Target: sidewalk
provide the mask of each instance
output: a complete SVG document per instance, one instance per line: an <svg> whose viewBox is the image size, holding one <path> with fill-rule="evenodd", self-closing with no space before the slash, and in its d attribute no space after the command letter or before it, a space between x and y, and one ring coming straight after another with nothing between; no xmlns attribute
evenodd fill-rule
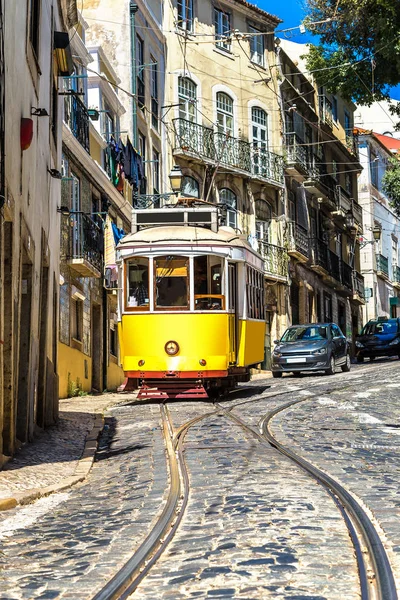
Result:
<svg viewBox="0 0 400 600"><path fill-rule="evenodd" d="M56 425L45 430L31 443L24 445L0 472L0 510L7 510L21 504L26 504L38 498L67 488L85 479L92 466L97 445L97 438L103 426L103 414L108 407L127 401L125 394L109 393L98 396L87 396L60 400L59 411L59 421Z"/></svg>

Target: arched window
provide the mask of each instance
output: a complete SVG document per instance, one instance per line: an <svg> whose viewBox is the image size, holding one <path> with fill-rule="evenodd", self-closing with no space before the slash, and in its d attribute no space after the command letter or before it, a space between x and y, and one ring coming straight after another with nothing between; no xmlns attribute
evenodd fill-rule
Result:
<svg viewBox="0 0 400 600"><path fill-rule="evenodd" d="M235 229L237 226L237 197L235 193L231 190L227 188L219 189L219 199L220 203L226 205L227 213L226 221L226 225L231 227Z"/></svg>
<svg viewBox="0 0 400 600"><path fill-rule="evenodd" d="M222 92L218 92L216 97L217 115L217 123L218 131L222 133L227 133L233 136L234 128L233 105L233 99L227 94Z"/></svg>
<svg viewBox="0 0 400 600"><path fill-rule="evenodd" d="M196 179L190 176L184 176L182 182L182 195L187 196L198 198L199 198L199 184Z"/></svg>
<svg viewBox="0 0 400 600"><path fill-rule="evenodd" d="M272 210L271 205L267 202L263 200L258 200L255 202L256 220L256 238L261 241L268 243L270 240L270 226L272 214Z"/></svg>
<svg viewBox="0 0 400 600"><path fill-rule="evenodd" d="M197 91L197 87L195 83L190 79L186 77L179 77L178 80L179 115L180 118L185 119L191 122L196 122L196 113Z"/></svg>
<svg viewBox="0 0 400 600"><path fill-rule="evenodd" d="M253 161L254 173L266 177L271 176L269 156L267 152L268 148L268 125L267 121L268 117L266 112L262 109L258 107L253 107L251 112L252 118L252 134L253 156Z"/></svg>

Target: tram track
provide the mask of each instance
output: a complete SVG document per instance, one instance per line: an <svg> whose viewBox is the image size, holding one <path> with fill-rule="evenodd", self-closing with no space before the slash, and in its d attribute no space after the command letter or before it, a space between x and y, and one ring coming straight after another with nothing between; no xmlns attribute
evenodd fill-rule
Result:
<svg viewBox="0 0 400 600"><path fill-rule="evenodd" d="M190 428L205 419L214 416L224 416L260 442L269 445L300 467L323 486L340 512L348 530L355 552L359 575L361 600L397 600L396 587L389 560L378 533L365 511L347 490L332 478L276 440L270 431L269 424L275 415L296 405L315 398L320 384L308 382L307 388L293 389L252 396L250 399L224 407L219 401L214 401L214 410L192 418L176 429L173 425L168 404L159 405L168 460L170 477L169 493L161 514L151 531L133 555L114 577L94 596L93 600L103 600L126 599L133 593L168 547L177 531L187 507L189 495L189 476L184 457L184 445L185 437ZM232 412L248 402L254 402L291 393L305 393L308 387L310 394L301 398L287 402L272 410L259 421L257 428L249 425ZM253 385L236 391L234 395L248 389L252 390ZM335 392L336 385L324 394ZM343 391L343 381L339 387Z"/></svg>
<svg viewBox="0 0 400 600"><path fill-rule="evenodd" d="M186 509L189 493L189 478L183 454L183 443L185 435L191 426L204 419L215 414L215 411L196 417L190 420L175 431L174 430L168 407L162 404L160 408L164 437L168 459L170 479L170 485L168 497L162 512L156 523L142 543L132 556L110 581L94 596L92 600L122 600L128 598L146 576L152 567L169 545L178 528Z"/></svg>

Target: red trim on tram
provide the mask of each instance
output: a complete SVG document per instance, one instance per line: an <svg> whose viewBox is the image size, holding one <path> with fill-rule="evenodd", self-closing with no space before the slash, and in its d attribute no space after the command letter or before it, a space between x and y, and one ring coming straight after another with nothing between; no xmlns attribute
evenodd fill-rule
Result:
<svg viewBox="0 0 400 600"><path fill-rule="evenodd" d="M126 378L131 379L196 379L223 378L228 376L228 370L214 371L200 370L191 372L187 371L183 372L177 371L154 372L150 371L125 371L124 373Z"/></svg>

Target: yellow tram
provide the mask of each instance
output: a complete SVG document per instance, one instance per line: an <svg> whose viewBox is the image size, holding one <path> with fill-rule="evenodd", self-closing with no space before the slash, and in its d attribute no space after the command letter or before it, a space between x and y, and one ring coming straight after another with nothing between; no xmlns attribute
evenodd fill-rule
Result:
<svg viewBox="0 0 400 600"><path fill-rule="evenodd" d="M206 398L231 388L239 381L249 381L249 368L264 359L264 337L265 333L263 260L243 237L228 227L216 228L215 208L201 209L189 208L177 210L166 209L137 212L133 219L133 232L122 239L117 248L119 272L119 335L122 365L126 379L123 389L130 390L139 387L139 398ZM151 226L140 227L136 221L140 218L145 223L151 220Z"/></svg>

